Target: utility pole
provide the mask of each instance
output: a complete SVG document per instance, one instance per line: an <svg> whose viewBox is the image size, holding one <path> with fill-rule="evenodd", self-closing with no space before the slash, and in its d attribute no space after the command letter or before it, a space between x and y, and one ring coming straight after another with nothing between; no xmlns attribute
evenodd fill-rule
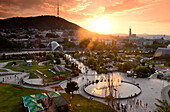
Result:
<svg viewBox="0 0 170 112"><path fill-rule="evenodd" d="M57 0L57 17L59 17L59 0Z"/></svg>

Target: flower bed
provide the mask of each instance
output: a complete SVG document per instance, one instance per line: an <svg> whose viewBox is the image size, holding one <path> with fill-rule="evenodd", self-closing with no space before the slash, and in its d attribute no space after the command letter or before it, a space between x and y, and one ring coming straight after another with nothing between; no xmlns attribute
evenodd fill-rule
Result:
<svg viewBox="0 0 170 112"><path fill-rule="evenodd" d="M55 77L52 79L57 80L62 80L64 78L60 76L59 77Z"/></svg>

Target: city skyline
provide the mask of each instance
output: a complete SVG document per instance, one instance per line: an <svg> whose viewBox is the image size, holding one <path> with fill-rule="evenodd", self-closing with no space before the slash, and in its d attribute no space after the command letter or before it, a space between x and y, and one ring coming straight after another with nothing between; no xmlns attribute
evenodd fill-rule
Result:
<svg viewBox="0 0 170 112"><path fill-rule="evenodd" d="M118 33L124 33L128 34L128 29L132 27L134 34L141 34L145 33L152 34L170 34L170 17L169 12L170 8L168 5L170 2L169 0L104 0L106 1L98 0L92 0L94 1L88 0L59 0L60 8L60 17L64 18L81 26L91 31L95 31L101 33L107 33L111 34ZM32 0L26 1L28 0L0 0L0 17L1 19L13 17L26 17L30 16L49 15L53 15L57 16L57 0L35 0L37 1Z"/></svg>

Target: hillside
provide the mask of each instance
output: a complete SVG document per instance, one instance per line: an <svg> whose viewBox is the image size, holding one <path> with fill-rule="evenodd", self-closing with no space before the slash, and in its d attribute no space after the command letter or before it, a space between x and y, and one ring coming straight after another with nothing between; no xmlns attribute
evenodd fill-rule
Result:
<svg viewBox="0 0 170 112"><path fill-rule="evenodd" d="M61 29L61 30L64 29L70 29L77 30L81 28L82 29L81 27L62 18L53 16L39 16L35 17L17 17L5 19L1 19L0 22L0 29L27 29L34 28L40 30L46 30Z"/></svg>

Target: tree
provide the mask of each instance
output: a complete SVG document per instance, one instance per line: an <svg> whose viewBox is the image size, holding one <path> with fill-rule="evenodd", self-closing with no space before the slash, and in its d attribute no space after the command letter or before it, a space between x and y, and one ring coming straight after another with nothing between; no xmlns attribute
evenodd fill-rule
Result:
<svg viewBox="0 0 170 112"><path fill-rule="evenodd" d="M43 38L43 36L37 34L36 33L35 38Z"/></svg>
<svg viewBox="0 0 170 112"><path fill-rule="evenodd" d="M55 61L56 59L56 64L60 64L61 62L60 58L56 58Z"/></svg>
<svg viewBox="0 0 170 112"><path fill-rule="evenodd" d="M104 48L108 51L112 50L111 49L111 46L107 46Z"/></svg>
<svg viewBox="0 0 170 112"><path fill-rule="evenodd" d="M151 70L145 66L139 66L135 69L134 70L134 71L137 75L137 77L145 78L150 76L151 72Z"/></svg>
<svg viewBox="0 0 170 112"><path fill-rule="evenodd" d="M47 47L43 44L40 44L39 46L40 48L44 48Z"/></svg>
<svg viewBox="0 0 170 112"><path fill-rule="evenodd" d="M111 105L109 104L111 100L109 95L105 97L104 100L104 101L108 103L108 107L109 106Z"/></svg>
<svg viewBox="0 0 170 112"><path fill-rule="evenodd" d="M13 48L13 46L12 42L11 42L7 39L3 37L0 37L0 51L1 49L4 50L8 48Z"/></svg>
<svg viewBox="0 0 170 112"><path fill-rule="evenodd" d="M97 50L100 51L102 51L104 49L104 45L102 44L98 44L97 46Z"/></svg>
<svg viewBox="0 0 170 112"><path fill-rule="evenodd" d="M33 48L34 46L34 44L32 42L28 44L27 47L28 48Z"/></svg>
<svg viewBox="0 0 170 112"><path fill-rule="evenodd" d="M18 35L12 34L7 37L8 38L15 38L16 40L17 36Z"/></svg>
<svg viewBox="0 0 170 112"><path fill-rule="evenodd" d="M65 42L68 42L68 38L63 38L65 44Z"/></svg>
<svg viewBox="0 0 170 112"><path fill-rule="evenodd" d="M133 66L131 62L127 61L129 62L124 62L123 67L123 71L126 71L132 69Z"/></svg>
<svg viewBox="0 0 170 112"><path fill-rule="evenodd" d="M68 48L72 47L72 48L76 46L77 45L73 42L66 42L66 44L65 42L63 46L65 47L69 47Z"/></svg>
<svg viewBox="0 0 170 112"><path fill-rule="evenodd" d="M34 60L36 56L33 54L28 54L27 57L27 59L33 59Z"/></svg>
<svg viewBox="0 0 170 112"><path fill-rule="evenodd" d="M87 47L90 42L90 40L88 39L84 39L86 40L82 40L79 45L81 49L82 47L83 49Z"/></svg>
<svg viewBox="0 0 170 112"><path fill-rule="evenodd" d="M17 48L19 49L21 49L26 46L24 44L23 42L17 42Z"/></svg>
<svg viewBox="0 0 170 112"><path fill-rule="evenodd" d="M156 103L155 104L158 108L158 112L170 112L170 104L169 106L167 100L162 100L162 101L158 99L156 99L160 104L160 105Z"/></svg>
<svg viewBox="0 0 170 112"><path fill-rule="evenodd" d="M95 58L93 57L88 57L87 62L88 65L95 65L96 63Z"/></svg>
<svg viewBox="0 0 170 112"><path fill-rule="evenodd" d="M138 47L136 45L132 43L128 43L126 42L124 46L125 49L133 49Z"/></svg>
<svg viewBox="0 0 170 112"><path fill-rule="evenodd" d="M46 37L51 38L58 38L60 36L58 34L56 35L52 33L48 33L47 32Z"/></svg>
<svg viewBox="0 0 170 112"><path fill-rule="evenodd" d="M4 53L2 56L3 60L7 59L6 58L6 55Z"/></svg>
<svg viewBox="0 0 170 112"><path fill-rule="evenodd" d="M60 57L59 53L55 52L53 53L55 58L60 58Z"/></svg>
<svg viewBox="0 0 170 112"><path fill-rule="evenodd" d="M145 48L150 48L155 50L159 47L164 47L165 49L166 45L165 44L155 43L151 45L145 45Z"/></svg>
<svg viewBox="0 0 170 112"><path fill-rule="evenodd" d="M54 59L54 55L51 53L50 53L46 55L46 59L49 60L53 60Z"/></svg>
<svg viewBox="0 0 170 112"><path fill-rule="evenodd" d="M116 61L121 62L122 60L120 56L118 56Z"/></svg>
<svg viewBox="0 0 170 112"><path fill-rule="evenodd" d="M78 84L78 83L73 81L68 83L67 84L67 85L65 89L66 93L70 94L70 92L71 92L73 96L73 92L78 90L79 89Z"/></svg>
<svg viewBox="0 0 170 112"><path fill-rule="evenodd" d="M139 55L135 56L135 58L139 63L142 58L140 55Z"/></svg>
<svg viewBox="0 0 170 112"><path fill-rule="evenodd" d="M45 52L43 52L43 56L46 57L47 53Z"/></svg>

